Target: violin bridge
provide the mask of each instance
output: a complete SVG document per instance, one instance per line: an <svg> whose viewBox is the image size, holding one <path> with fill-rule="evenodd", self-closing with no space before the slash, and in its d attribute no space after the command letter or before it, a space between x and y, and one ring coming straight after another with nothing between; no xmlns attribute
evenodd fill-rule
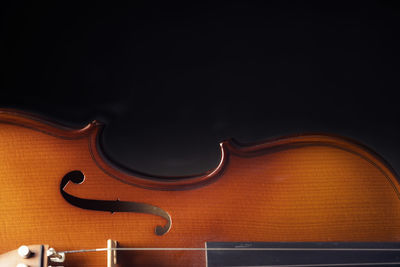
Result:
<svg viewBox="0 0 400 267"><path fill-rule="evenodd" d="M114 240L109 239L108 241L107 239L107 267L117 267L117 251L115 250L114 249L118 247L118 242Z"/></svg>

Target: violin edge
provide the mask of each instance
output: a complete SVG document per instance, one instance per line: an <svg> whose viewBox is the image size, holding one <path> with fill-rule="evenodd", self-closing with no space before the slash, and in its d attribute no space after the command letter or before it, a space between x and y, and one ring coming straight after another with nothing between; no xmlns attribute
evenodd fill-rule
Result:
<svg viewBox="0 0 400 267"><path fill-rule="evenodd" d="M85 126L81 128L74 128L64 125L59 122L54 120L50 120L49 118L28 112L14 109L6 108L0 108L0 122L14 125L22 127L41 132L48 135L64 139L78 139L86 137L91 133L97 128L105 126L103 123L96 120L94 120Z"/></svg>
<svg viewBox="0 0 400 267"><path fill-rule="evenodd" d="M220 149L220 160L214 169L209 170L199 174L180 176L156 176L129 168L118 163L109 157L105 152L100 141L100 137L105 124L96 120L92 121L84 127L79 129L69 127L43 117L27 112L11 109L0 108L0 123L6 123L38 131L51 136L64 139L75 139L88 138L90 153L95 164L106 174L124 183L143 188L155 190L187 190L205 186L215 181L223 174L225 169L228 165L230 155L242 157L252 157L266 153L272 153L281 150L306 146L317 145L321 145L330 146L344 150L360 156L376 166L389 179L392 184L400 181L396 172L389 162L376 152L365 145L353 139L334 134L320 133L305 133L282 136L277 138L270 138L260 142L248 143L241 143L234 139L229 139L219 143Z"/></svg>

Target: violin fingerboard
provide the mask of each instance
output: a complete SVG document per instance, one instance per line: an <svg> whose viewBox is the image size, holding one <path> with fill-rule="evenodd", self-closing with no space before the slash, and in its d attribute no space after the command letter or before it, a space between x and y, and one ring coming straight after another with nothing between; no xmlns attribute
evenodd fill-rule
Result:
<svg viewBox="0 0 400 267"><path fill-rule="evenodd" d="M207 242L207 267L226 266L256 266L297 267L350 266L400 266L400 243L376 242L359 243L355 242L253 242Z"/></svg>

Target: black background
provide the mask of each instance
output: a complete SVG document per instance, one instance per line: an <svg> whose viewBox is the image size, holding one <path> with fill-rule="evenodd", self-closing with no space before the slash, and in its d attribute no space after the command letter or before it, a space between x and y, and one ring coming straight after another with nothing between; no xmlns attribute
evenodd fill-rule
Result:
<svg viewBox="0 0 400 267"><path fill-rule="evenodd" d="M47 3L12 3L2 7L2 58L3 75L0 99L0 107L17 108L46 116L73 127L81 127L96 118L107 123L102 141L109 156L129 168L158 175L180 175L202 172L214 167L219 161L219 142L232 137L242 142L254 142L284 135L308 132L329 132L353 138L369 146L387 159L396 170L400 171L399 109L397 93L399 86L399 20L400 10L398 2L340 2L307 3L278 1L274 4L244 1L234 1L224 4L215 2L195 4L188 0L186 4L158 3L148 1L136 2L120 6L108 4L79 5Z"/></svg>

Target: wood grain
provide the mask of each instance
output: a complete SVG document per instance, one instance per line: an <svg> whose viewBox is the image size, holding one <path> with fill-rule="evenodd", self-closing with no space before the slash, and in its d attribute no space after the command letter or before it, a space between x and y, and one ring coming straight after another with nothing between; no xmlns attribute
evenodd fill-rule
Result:
<svg viewBox="0 0 400 267"><path fill-rule="evenodd" d="M172 177L168 180L135 171L116 168L102 152L97 142L102 125L95 122L80 130L71 130L13 110L1 110L0 118L0 253L16 249L21 244L48 244L58 250L69 250L105 247L107 238L117 240L122 247L204 247L208 241L400 241L400 218L399 185L395 172L380 156L360 144L341 137L319 134L299 135L246 146L230 141L221 143L221 161L216 169L203 174L186 177ZM58 190L63 175L73 170L80 170L86 175L83 184L68 184L65 189L70 194L84 198L107 200L117 199L151 204L166 210L172 216L172 229L166 234L158 237L153 233L156 225L166 223L163 219L156 216L136 213L113 213L84 210L68 204ZM120 266L205 266L205 252L187 251L167 252L163 251L119 252ZM106 252L89 252L80 254L68 254L66 266L106 266Z"/></svg>

